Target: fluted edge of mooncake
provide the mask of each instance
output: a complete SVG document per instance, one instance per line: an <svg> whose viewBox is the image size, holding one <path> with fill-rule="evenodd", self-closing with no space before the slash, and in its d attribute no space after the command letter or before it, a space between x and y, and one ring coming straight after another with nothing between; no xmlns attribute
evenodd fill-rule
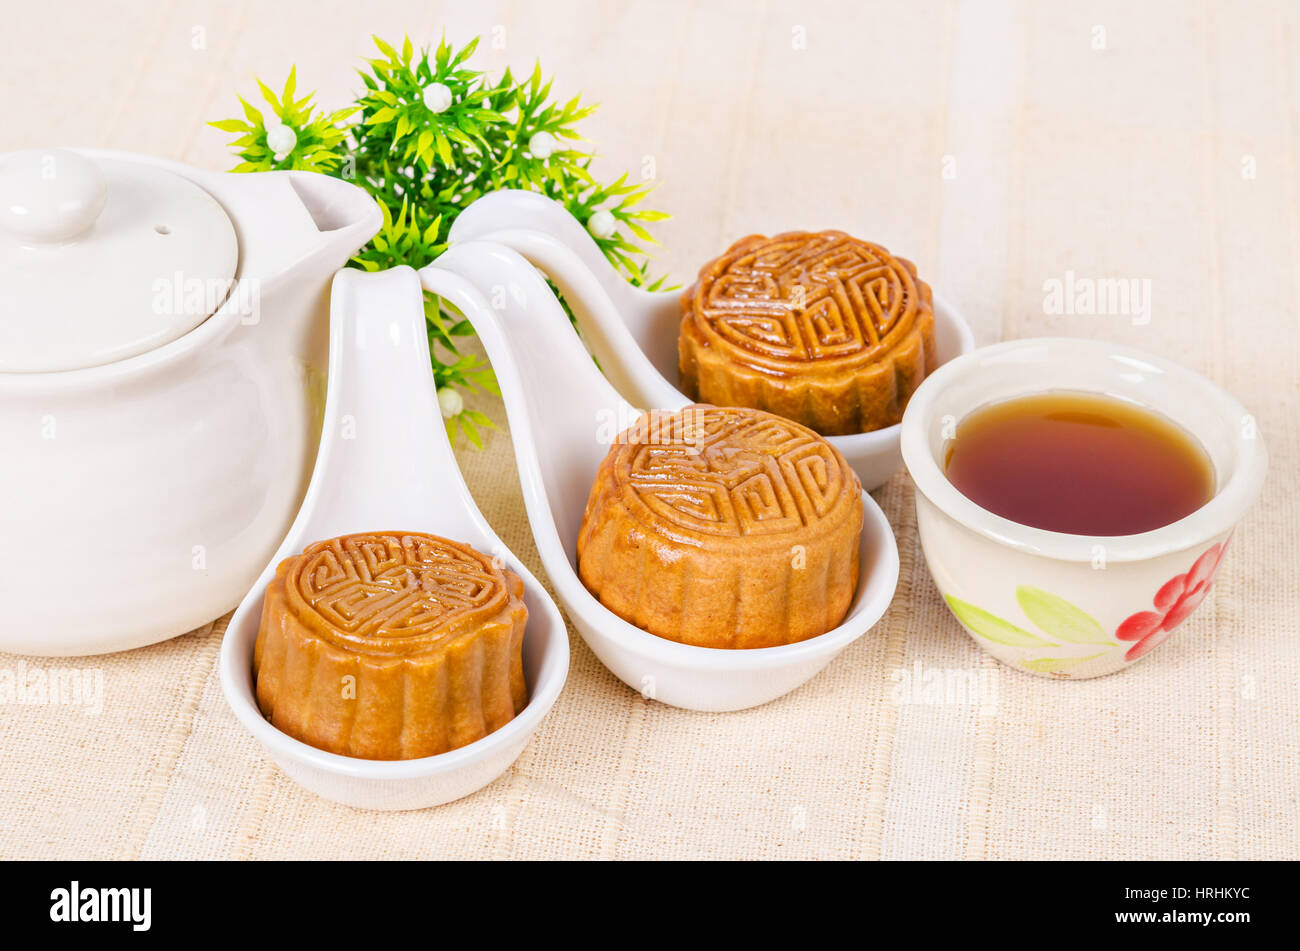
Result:
<svg viewBox="0 0 1300 951"><path fill-rule="evenodd" d="M578 572L585 586L605 607L624 620L656 636L694 646L728 649L751 649L785 645L823 634L842 623L857 588L863 511L860 492L854 492L850 517L821 525L816 533L791 537L788 544L756 544L748 556L733 546L721 550L676 542L635 518L609 476L608 459L598 472L578 539Z"/></svg>
<svg viewBox="0 0 1300 951"><path fill-rule="evenodd" d="M505 608L485 624L451 638L437 650L412 656L381 656L350 652L324 640L288 609L284 581L286 563L282 563L267 590L253 660L256 697L261 712L277 729L303 742L329 752L371 760L413 759L447 752L487 736L514 718L528 702L522 663L522 642L527 619L521 579L509 571L504 572L511 595Z"/></svg>

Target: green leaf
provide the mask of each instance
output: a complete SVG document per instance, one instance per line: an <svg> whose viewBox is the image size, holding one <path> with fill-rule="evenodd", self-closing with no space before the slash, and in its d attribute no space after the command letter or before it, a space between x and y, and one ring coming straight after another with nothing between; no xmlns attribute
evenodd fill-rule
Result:
<svg viewBox="0 0 1300 951"><path fill-rule="evenodd" d="M239 101L248 120L254 127L261 127L263 120L262 113L241 97L239 97Z"/></svg>
<svg viewBox="0 0 1300 951"><path fill-rule="evenodd" d="M628 220L624 223L637 237L646 242L654 242L655 240L647 229L632 220Z"/></svg>
<svg viewBox="0 0 1300 951"><path fill-rule="evenodd" d="M471 56L477 47L479 41L479 37L473 37L466 45L450 62L451 67L457 66Z"/></svg>
<svg viewBox="0 0 1300 951"><path fill-rule="evenodd" d="M1114 641L1095 619L1065 599L1039 588L1019 585L1016 590L1017 601L1027 617L1041 630L1054 638L1073 643L1109 644Z"/></svg>
<svg viewBox="0 0 1300 951"><path fill-rule="evenodd" d="M1005 620L951 595L945 595L945 599L956 616L968 629L990 641L1011 646L1026 647L1051 646L1049 642Z"/></svg>
<svg viewBox="0 0 1300 951"><path fill-rule="evenodd" d="M263 82L259 79L255 79L266 102L271 105L273 113L278 117L283 118L283 107L272 90Z"/></svg>
<svg viewBox="0 0 1300 951"><path fill-rule="evenodd" d="M476 448L481 449L483 444L480 434L474 424L468 417L468 413L463 413L458 416L458 421L462 430Z"/></svg>
<svg viewBox="0 0 1300 951"><path fill-rule="evenodd" d="M449 167L453 165L453 159L450 144L447 137L440 133L435 136L435 143L438 154L444 165Z"/></svg>
<svg viewBox="0 0 1300 951"><path fill-rule="evenodd" d="M1022 666L1032 671L1046 673L1051 673L1065 670L1101 656L1100 653L1084 657L1056 658L1041 658L1021 661Z"/></svg>

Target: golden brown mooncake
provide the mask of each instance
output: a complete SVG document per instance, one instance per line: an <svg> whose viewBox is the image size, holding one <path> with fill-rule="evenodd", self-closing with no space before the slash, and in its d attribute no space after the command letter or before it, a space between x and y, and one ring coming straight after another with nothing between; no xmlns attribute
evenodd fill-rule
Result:
<svg viewBox="0 0 1300 951"><path fill-rule="evenodd" d="M314 747L353 757L389 760L429 756L464 746L500 728L524 708L528 698L522 665L522 642L527 616L521 579L472 547L425 533L384 532L348 535L316 543L280 563L266 593L253 662L256 696L261 711L276 728Z"/></svg>
<svg viewBox="0 0 1300 951"><path fill-rule="evenodd" d="M863 512L859 479L840 453L821 436L792 421L752 409L694 405L676 413L651 412L622 434L600 465L587 504L577 544L579 574L586 587L610 610L630 623L662 638L710 648L760 648L788 644L824 633L842 622L857 586Z"/></svg>
<svg viewBox="0 0 1300 951"><path fill-rule="evenodd" d="M936 367L932 294L910 261L892 256L886 249L835 230L746 237L701 269L698 280L682 295L679 352L680 387L689 398L722 406L748 406L784 416L825 435L843 435L874 430L900 422L907 401L928 372Z"/></svg>

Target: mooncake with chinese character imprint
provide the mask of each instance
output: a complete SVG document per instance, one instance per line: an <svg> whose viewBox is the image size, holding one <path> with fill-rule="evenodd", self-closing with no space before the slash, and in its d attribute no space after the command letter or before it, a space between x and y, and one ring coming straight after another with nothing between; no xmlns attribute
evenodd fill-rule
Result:
<svg viewBox="0 0 1300 951"><path fill-rule="evenodd" d="M932 293L911 262L891 255L886 249L837 230L746 237L701 269L697 281L682 295L679 346L680 384L687 397L722 406L747 406L782 415L825 435L844 435L874 430L899 423L908 400L928 372L937 367Z"/></svg>
<svg viewBox="0 0 1300 951"><path fill-rule="evenodd" d="M841 454L818 434L793 421L752 409L694 405L675 413L651 412L620 436L599 468L588 501L577 544L579 574L586 587L614 614L654 635L692 645L713 648L761 648L788 644L821 634L839 625L847 612L857 584L863 512L860 482Z"/></svg>
<svg viewBox="0 0 1300 951"><path fill-rule="evenodd" d="M436 755L481 739L514 718L528 701L522 662L522 643L527 617L521 579L472 547L425 533L385 532L348 535L316 543L281 562L267 590L253 660L256 696L263 715L282 732L323 750L367 759L394 760Z"/></svg>

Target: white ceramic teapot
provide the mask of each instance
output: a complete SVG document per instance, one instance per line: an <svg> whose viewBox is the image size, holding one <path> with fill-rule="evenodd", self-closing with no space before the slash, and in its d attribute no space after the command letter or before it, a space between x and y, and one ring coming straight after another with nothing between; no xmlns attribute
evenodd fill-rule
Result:
<svg viewBox="0 0 1300 951"><path fill-rule="evenodd" d="M331 277L380 227L382 213L364 190L313 172L213 173L126 153L51 149L0 155L0 651L73 656L129 649L183 633L234 608L274 552L300 503L318 445L328 347L328 288Z"/></svg>

